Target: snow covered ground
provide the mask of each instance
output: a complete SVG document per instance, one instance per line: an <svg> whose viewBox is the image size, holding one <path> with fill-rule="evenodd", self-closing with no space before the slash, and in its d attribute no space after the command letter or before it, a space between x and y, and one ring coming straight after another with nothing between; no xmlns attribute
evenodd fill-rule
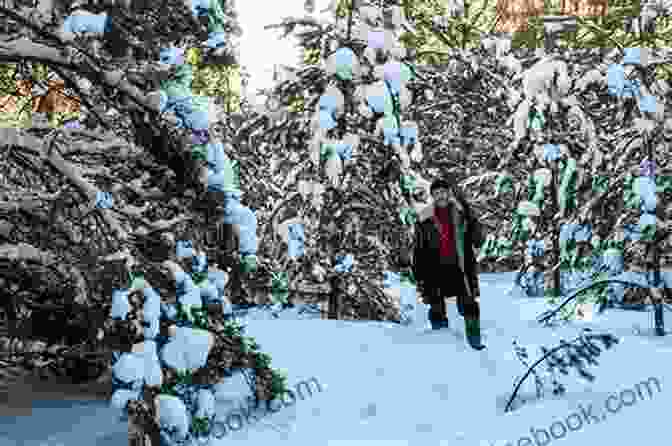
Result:
<svg viewBox="0 0 672 446"><path fill-rule="evenodd" d="M262 351L271 353L273 366L287 369L289 385L315 377L322 389L288 407L232 432L210 443L214 446L241 442L249 445L400 446L544 446L552 444L578 446L648 444L664 444L664 420L672 402L672 336L653 337L651 312L610 310L592 320L555 328L540 327L534 319L548 307L542 299L507 296L511 274L483 274L481 285L482 332L487 349L480 352L471 350L464 341L464 325L453 304L449 306L450 329L432 332L389 323L316 320L297 320L287 313L275 318L253 311L245 317L246 332L259 342ZM35 407L31 417L0 418L0 446L127 446L127 426L105 402L66 402L43 403ZM563 396L534 401L534 382L531 378L521 389L527 402L513 412L503 412L516 380L525 370L512 351L513 338L528 350L532 362L539 354L538 346L555 347L561 339L572 340L584 326L598 333L609 332L623 341L598 356L599 365L588 369L598 378L591 384L578 380L573 371L562 379L568 390ZM217 390L218 417L223 421L249 389L239 375ZM599 421L582 415L590 407ZM667 328L672 324L671 312L664 313ZM649 380L650 395L642 383ZM605 409L607 402L614 414Z"/></svg>

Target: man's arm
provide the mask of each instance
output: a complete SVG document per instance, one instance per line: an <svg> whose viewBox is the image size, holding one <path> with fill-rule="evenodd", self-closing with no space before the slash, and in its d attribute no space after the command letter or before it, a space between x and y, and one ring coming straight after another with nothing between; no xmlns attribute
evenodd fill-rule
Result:
<svg viewBox="0 0 672 446"><path fill-rule="evenodd" d="M485 239L484 233L484 229L479 220L472 215L470 219L471 233L472 246L479 250Z"/></svg>

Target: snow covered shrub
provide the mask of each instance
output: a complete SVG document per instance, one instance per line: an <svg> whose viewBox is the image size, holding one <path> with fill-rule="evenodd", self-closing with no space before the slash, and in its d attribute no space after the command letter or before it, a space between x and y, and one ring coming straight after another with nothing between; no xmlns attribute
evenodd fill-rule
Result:
<svg viewBox="0 0 672 446"><path fill-rule="evenodd" d="M239 341L242 353L255 355L254 373L270 375L270 394L271 400L286 390L286 383L281 372L270 369L270 356L259 352L259 346L251 337L243 337L243 327L236 322L225 318L222 331L215 335L210 315L207 310L207 304L216 302L225 305L225 315L232 311L223 295L228 278L227 272L209 269L206 258L192 250L192 273L188 274L176 264L168 261L165 265L173 274L177 296L176 304L162 303L159 294L141 277L136 277L128 289L113 290L111 317L116 320L132 322L139 314L135 299L128 299L141 293L145 300L139 312L145 340L132 346L131 352L113 354L113 391L111 405L128 415L129 403L143 400L143 388L156 389L153 403L158 415L157 421L162 444L169 445L191 444L196 438L210 435L215 415L215 383L196 378L206 368L211 366L208 361L213 352L218 354L217 336L222 335ZM167 323L170 328L167 336L159 333L160 323ZM254 393L259 382L250 378L248 382Z"/></svg>
<svg viewBox="0 0 672 446"><path fill-rule="evenodd" d="M559 345L549 350L544 347L540 348L542 356L531 365L527 363L528 356L527 349L519 345L514 338L513 342L515 355L527 370L521 378L516 380L515 386L505 408L505 412L510 411L513 403L524 381L532 374L535 380L537 398L541 399L544 395L544 381L536 369L543 363L546 367L546 374L551 377L553 395L563 395L567 388L557 380L557 372L567 376L570 369L574 369L582 379L592 383L596 377L585 368L589 366L595 366L599 364L596 358L603 352L595 341L599 341L606 350L619 343L620 339L611 334L592 334L589 329L585 329L579 337L568 342L562 339Z"/></svg>

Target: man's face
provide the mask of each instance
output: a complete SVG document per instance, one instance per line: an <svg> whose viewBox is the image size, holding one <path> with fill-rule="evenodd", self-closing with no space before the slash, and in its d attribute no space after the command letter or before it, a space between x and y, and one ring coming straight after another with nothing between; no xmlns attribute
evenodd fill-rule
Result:
<svg viewBox="0 0 672 446"><path fill-rule="evenodd" d="M436 206L441 207L447 207L449 203L452 198L452 193L449 189L443 188L438 188L433 191L432 196Z"/></svg>

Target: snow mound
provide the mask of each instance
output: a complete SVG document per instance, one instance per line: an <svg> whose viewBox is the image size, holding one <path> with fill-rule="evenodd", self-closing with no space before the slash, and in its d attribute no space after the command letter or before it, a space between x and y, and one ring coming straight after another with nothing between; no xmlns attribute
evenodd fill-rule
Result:
<svg viewBox="0 0 672 446"><path fill-rule="evenodd" d="M185 327L176 327L176 333L164 347L161 351L161 357L168 367L173 368L182 372L188 370L192 371L202 367L206 364L207 359L210 349L214 343L214 338L212 334L206 330L202 330Z"/></svg>
<svg viewBox="0 0 672 446"><path fill-rule="evenodd" d="M159 423L161 427L167 430L174 430L178 439L184 439L187 437L189 429L189 416L185 405L178 397L161 394L157 396L155 401L159 409Z"/></svg>

